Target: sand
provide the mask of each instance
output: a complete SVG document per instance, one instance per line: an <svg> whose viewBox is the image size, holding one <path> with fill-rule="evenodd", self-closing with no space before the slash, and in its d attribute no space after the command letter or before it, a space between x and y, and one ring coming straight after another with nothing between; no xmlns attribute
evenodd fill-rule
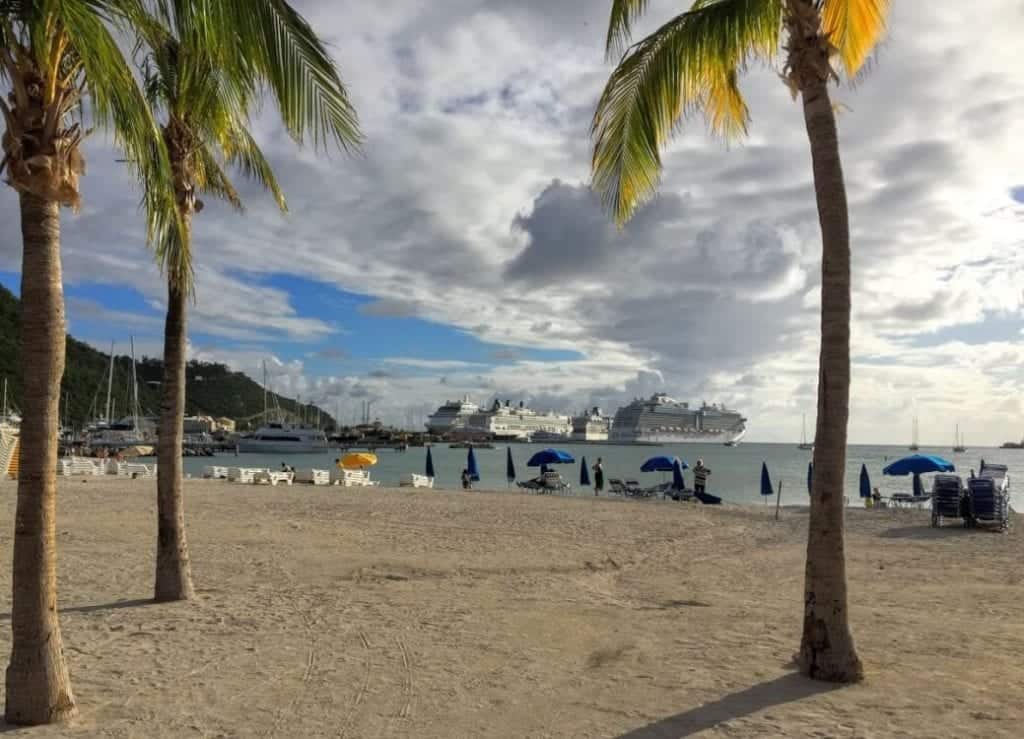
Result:
<svg viewBox="0 0 1024 739"><path fill-rule="evenodd" d="M1008 534L929 528L924 511L850 512L848 554L853 629L869 675L865 683L837 689L797 677L789 664L799 636L806 511L784 509L781 522L755 508L436 491L242 486L200 481L187 482L189 533L199 598L191 603L151 605L155 518L153 482L90 479L62 482L59 506L60 596L65 647L81 716L72 726L15 731L13 736L144 737L630 737L1020 737L1024 731L1024 628L1020 521ZM10 537L15 486L5 482L0 489L6 523L0 545L0 606L9 620ZM9 629L3 628L0 653L9 654Z"/></svg>

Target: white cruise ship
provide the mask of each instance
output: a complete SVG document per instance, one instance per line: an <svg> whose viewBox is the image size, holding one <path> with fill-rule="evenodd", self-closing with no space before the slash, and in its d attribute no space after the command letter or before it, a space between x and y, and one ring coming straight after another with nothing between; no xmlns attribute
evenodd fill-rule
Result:
<svg viewBox="0 0 1024 739"><path fill-rule="evenodd" d="M237 443L239 452L250 453L283 454L322 453L330 448L325 432L317 429L272 422L256 430L253 434L240 437Z"/></svg>
<svg viewBox="0 0 1024 739"><path fill-rule="evenodd" d="M572 427L571 440L576 441L607 441L612 423L612 419L602 414L600 408L595 407L588 411L571 419Z"/></svg>
<svg viewBox="0 0 1024 739"><path fill-rule="evenodd" d="M471 401L469 396L464 396L462 400L447 401L435 411L432 415L428 416L426 426L428 431L435 434L443 434L465 428L469 418L480 411L479 406Z"/></svg>
<svg viewBox="0 0 1024 739"><path fill-rule="evenodd" d="M549 412L539 413L527 407L521 402L515 407L508 400L503 404L496 399L491 409L473 414L467 421L466 427L469 431L492 435L495 440L506 440L529 441L536 435L549 440L560 438L568 438L572 431L572 426L569 416Z"/></svg>
<svg viewBox="0 0 1024 739"><path fill-rule="evenodd" d="M745 435L745 418L739 413L719 405L702 404L700 408L690 408L688 403L677 401L663 393L656 393L648 399L638 399L616 411L609 438L612 442L625 444L648 443L713 443L734 444Z"/></svg>

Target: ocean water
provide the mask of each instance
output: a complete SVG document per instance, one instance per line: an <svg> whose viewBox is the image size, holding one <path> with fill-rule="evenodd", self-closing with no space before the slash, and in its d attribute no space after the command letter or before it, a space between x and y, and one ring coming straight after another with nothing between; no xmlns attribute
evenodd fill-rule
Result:
<svg viewBox="0 0 1024 739"><path fill-rule="evenodd" d="M760 495L760 473L762 461L766 462L775 488L782 484L782 505L807 504L807 468L813 452L797 449L795 444L770 444L744 443L735 447L706 444L650 446L564 444L558 446L574 455L577 464L556 467L573 486L573 494L592 495L592 489L579 488L580 460L585 456L589 467L601 456L607 485L608 478L635 479L646 487L670 478L662 473L640 473L640 467L647 458L658 455L678 456L692 467L700 457L711 470L708 491L728 501L743 504L765 504ZM878 487L883 495L911 491L911 478L882 476L882 468L893 460L912 453L904 447L855 445L848 448L846 483L846 493L852 505L859 505L859 474L861 465L866 463L873 487ZM1009 465L1016 510L1024 510L1024 450L980 448L957 454L943 448L922 448L920 454L936 454L954 463L957 473L967 477L972 469L978 470L980 460ZM185 458L185 472L197 478L206 465L280 468L282 462L297 467L330 468L341 453L335 451L325 454L284 455L226 454L211 458ZM426 448L412 447L405 452L382 450L377 453L379 463L371 469L371 477L387 486L397 486L402 473L424 473ZM437 488L459 488L461 470L466 466L467 450L448 448L447 443L432 446ZM506 445L496 445L494 449L474 449L481 478L477 489L506 489ZM548 444L511 444L518 480L525 480L536 475L536 469L525 466L530 456ZM689 487L693 484L692 470L683 471ZM930 488L930 476L924 476L926 488Z"/></svg>

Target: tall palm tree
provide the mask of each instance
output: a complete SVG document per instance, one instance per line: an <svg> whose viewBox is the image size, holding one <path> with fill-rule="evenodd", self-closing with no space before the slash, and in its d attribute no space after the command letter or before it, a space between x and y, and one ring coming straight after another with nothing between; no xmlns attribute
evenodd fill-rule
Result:
<svg viewBox="0 0 1024 739"><path fill-rule="evenodd" d="M23 385L23 418L13 555L12 652L6 675L6 721L16 724L38 724L64 720L77 711L63 655L57 611L55 513L59 391L64 368L65 326L60 253L60 206L78 208L82 199L78 180L86 169L80 146L85 135L84 122L110 127L145 185L150 239L158 239L165 230L173 230L173 196L168 159L145 99L117 43L115 27L139 10L133 0L0 0L0 108L4 121L1 170L19 198L23 248L22 256L20 363Z"/></svg>
<svg viewBox="0 0 1024 739"><path fill-rule="evenodd" d="M848 214L835 117L827 85L839 78L832 62L838 59L848 76L856 75L883 32L890 0L700 0L627 50L632 24L647 10L648 0L613 0L607 42L609 56L625 51L605 87L594 116L593 182L605 205L621 225L656 190L661 168L660 151L682 119L700 109L713 130L726 136L744 135L750 116L737 80L750 62L771 63L782 56L782 76L794 96L801 99L811 153L822 244L821 347L819 362L818 408L806 567L803 634L797 661L803 673L822 680L844 682L860 680L864 672L849 629L843 529L843 501L850 376L849 338L851 289Z"/></svg>
<svg viewBox="0 0 1024 739"><path fill-rule="evenodd" d="M159 601L190 599L194 593L185 531L182 471L183 418L185 409L186 309L192 290L192 220L204 208L199 193L221 198L241 211L242 202L224 167L231 166L269 190L282 211L287 205L270 166L248 129L249 115L265 85L274 96L285 126L298 143L309 133L318 147L332 140L345 150L357 148L361 139L356 114L334 64L312 28L285 0L158 0L148 23L138 24L142 72L147 98L163 120L162 133L170 158L180 230L167 230L156 252L167 279L168 297L164 345L164 371L158 446L158 534L154 597Z"/></svg>

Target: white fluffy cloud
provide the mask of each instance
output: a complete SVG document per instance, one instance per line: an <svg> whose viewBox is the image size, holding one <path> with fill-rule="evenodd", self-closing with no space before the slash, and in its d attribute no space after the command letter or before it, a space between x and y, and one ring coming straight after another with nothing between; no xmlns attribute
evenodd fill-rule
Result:
<svg viewBox="0 0 1024 739"><path fill-rule="evenodd" d="M611 227L588 191L589 116L607 74L602 45L608 2L459 0L436 3L300 0L296 3L329 40L354 94L368 138L364 156L356 160L296 150L268 113L259 122L259 135L290 198L286 217L249 187L250 209L243 219L213 205L197 219L198 297L192 329L225 341L193 352L257 373L269 334L300 342L321 339L343 329L321 316L299 315L288 292L261 283L277 272L321 281L374 298L360 310L371 316L417 316L457 327L493 344L574 350L583 360L535 363L505 351L494 366L399 357L356 376L313 376L298 357L285 362L288 389L332 403L374 397L380 414L398 421L458 393L523 397L572 410L663 389L684 397L732 403L749 415L752 439L796 438L801 411L814 416L820 245L801 113L771 70L755 70L743 80L755 118L749 140L733 148L708 139L699 119L688 126L668 151L662 194L621 232ZM854 261L854 378L852 439L862 441L904 441L912 412L942 441L956 417L977 441L995 442L1019 434L1020 330L994 330L1022 317L1024 203L1011 195L1024 181L1024 78L1014 73L1024 22L1020 0L983 0L969 7L949 0L929 4L928 14L908 2L894 3L889 35L864 81L838 91L842 149L850 203ZM159 276L141 255L137 199L105 148L91 152L84 215L66 219L65 262L68 279L133 285L156 306L163 300ZM4 225L0 268L16 264L15 229ZM679 9L680 3L654 2L645 29ZM3 217L13 216L12 197L0 201Z"/></svg>

